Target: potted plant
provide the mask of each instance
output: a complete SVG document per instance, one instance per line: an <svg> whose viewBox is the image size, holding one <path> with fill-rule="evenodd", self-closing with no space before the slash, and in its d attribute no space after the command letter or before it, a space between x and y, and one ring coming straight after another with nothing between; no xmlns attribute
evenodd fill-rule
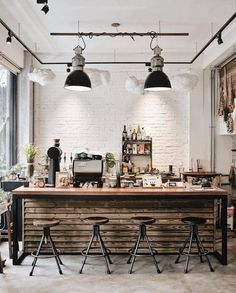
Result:
<svg viewBox="0 0 236 293"><path fill-rule="evenodd" d="M25 145L23 149L26 156L27 162L27 170L28 176L29 178L33 176L34 168L34 161L36 156L38 152L38 146L37 148L34 144L30 143L30 144Z"/></svg>
<svg viewBox="0 0 236 293"><path fill-rule="evenodd" d="M115 165L116 165L116 161L113 153L107 152L105 156L105 160L107 168L107 172L110 173L110 172Z"/></svg>

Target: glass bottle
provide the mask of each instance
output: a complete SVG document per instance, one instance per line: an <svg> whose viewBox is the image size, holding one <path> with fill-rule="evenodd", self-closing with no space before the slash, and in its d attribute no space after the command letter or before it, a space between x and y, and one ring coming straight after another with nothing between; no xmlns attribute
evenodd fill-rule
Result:
<svg viewBox="0 0 236 293"><path fill-rule="evenodd" d="M140 125L138 125L137 132L137 140L141 140L142 138L141 132Z"/></svg>
<svg viewBox="0 0 236 293"><path fill-rule="evenodd" d="M122 134L122 139L123 141L127 140L127 134L126 125L124 125L124 128Z"/></svg>
<svg viewBox="0 0 236 293"><path fill-rule="evenodd" d="M145 140L146 138L146 133L144 129L144 127L142 127L141 136L142 138L140 139Z"/></svg>
<svg viewBox="0 0 236 293"><path fill-rule="evenodd" d="M132 140L132 129L129 129L128 138L128 140Z"/></svg>
<svg viewBox="0 0 236 293"><path fill-rule="evenodd" d="M135 129L133 129L132 136L132 140L137 140L137 134Z"/></svg>
<svg viewBox="0 0 236 293"><path fill-rule="evenodd" d="M63 171L66 171L67 170L66 161L66 154L64 151L63 162Z"/></svg>

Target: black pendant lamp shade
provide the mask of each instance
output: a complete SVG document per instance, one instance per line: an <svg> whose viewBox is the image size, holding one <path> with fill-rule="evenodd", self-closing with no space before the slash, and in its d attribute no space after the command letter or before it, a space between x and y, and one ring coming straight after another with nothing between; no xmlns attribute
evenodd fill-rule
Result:
<svg viewBox="0 0 236 293"><path fill-rule="evenodd" d="M79 70L74 70L67 76L64 87L67 89L72 90L83 91L87 91L91 90L91 82L88 75L83 71Z"/></svg>
<svg viewBox="0 0 236 293"><path fill-rule="evenodd" d="M151 60L152 71L148 76L145 81L144 88L145 91L162 91L169 90L171 89L171 85L170 81L168 77L162 70L162 69L164 65L164 59L160 56L162 49L158 46L157 45L154 49L154 54L155 54Z"/></svg>
<svg viewBox="0 0 236 293"><path fill-rule="evenodd" d="M72 62L73 70L67 77L65 83L64 88L71 90L80 91L90 91L91 89L91 82L89 77L83 70L83 68L85 64L85 58L81 55L82 51L82 47L78 46L74 49L76 55L72 58Z"/></svg>
<svg viewBox="0 0 236 293"><path fill-rule="evenodd" d="M167 75L162 71L158 70L159 71L154 71L149 74L145 81L144 88L144 90L149 91L159 91L170 90L171 88L171 84L169 79Z"/></svg>

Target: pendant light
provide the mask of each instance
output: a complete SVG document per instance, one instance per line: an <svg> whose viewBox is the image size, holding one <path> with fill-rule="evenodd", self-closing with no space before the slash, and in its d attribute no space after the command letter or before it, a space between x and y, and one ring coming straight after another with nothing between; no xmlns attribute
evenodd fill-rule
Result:
<svg viewBox="0 0 236 293"><path fill-rule="evenodd" d="M145 91L162 91L169 90L171 89L171 85L170 81L168 77L162 70L162 69L164 65L164 60L162 56L160 56L162 50L158 45L153 49L154 51L154 55L151 60L151 63L152 71L147 77L145 81L144 88Z"/></svg>
<svg viewBox="0 0 236 293"><path fill-rule="evenodd" d="M91 82L89 77L83 70L85 63L85 59L82 55L82 47L78 45L75 49L74 47L75 56L72 59L72 64L73 70L67 77L65 83L64 88L71 90L80 91L90 91L91 89Z"/></svg>

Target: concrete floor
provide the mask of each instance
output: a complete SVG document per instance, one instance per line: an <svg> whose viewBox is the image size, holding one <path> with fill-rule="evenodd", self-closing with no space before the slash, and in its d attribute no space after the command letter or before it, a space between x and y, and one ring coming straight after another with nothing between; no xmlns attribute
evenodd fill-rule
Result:
<svg viewBox="0 0 236 293"><path fill-rule="evenodd" d="M63 271L63 275L59 275L54 259L40 259L34 272L34 276L30 277L29 274L31 267L32 257L28 256L20 266L12 266L11 262L8 258L4 270L4 274L0 274L0 293L72 293L76 292L85 293L111 293L130 293L130 291L137 293L153 293L151 292L166 293L178 292L183 293L195 293L236 292L236 236L231 234L228 245L229 249L229 265L223 266L212 256L209 257L216 272L210 272L207 263L200 264L198 257L192 257L189 266L190 270L188 274L183 274L184 264L184 260L178 264L174 264L176 256L166 256L162 255L158 256L159 263L162 273L158 275L150 257L145 257L137 258L132 276L127 273L130 266L126 264L127 257L118 255L112 256L114 264L110 266L112 271L111 275L106 274L105 267L102 259L90 259L84 269L83 274L78 273L82 260L82 256L60 256L65 265L62 266ZM7 255L7 247L6 243L1 243L0 247L3 257Z"/></svg>

